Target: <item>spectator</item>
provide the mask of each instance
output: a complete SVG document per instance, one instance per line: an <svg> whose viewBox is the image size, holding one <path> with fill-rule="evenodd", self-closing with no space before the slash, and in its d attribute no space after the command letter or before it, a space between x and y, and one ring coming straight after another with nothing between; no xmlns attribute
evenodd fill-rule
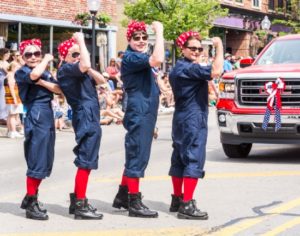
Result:
<svg viewBox="0 0 300 236"><path fill-rule="evenodd" d="M100 86L99 100L100 106L100 114L101 116L113 118L115 120L116 124L121 124L123 120L124 114L124 112L118 107L117 107L112 95L108 89L108 85L107 84L103 84L101 85Z"/></svg>
<svg viewBox="0 0 300 236"><path fill-rule="evenodd" d="M0 51L0 124L5 125L6 125L7 111L5 101L4 78L5 80L6 76L9 65L8 61L10 57L10 54L9 49L5 48L1 48Z"/></svg>
<svg viewBox="0 0 300 236"><path fill-rule="evenodd" d="M235 70L240 68L240 60L241 58L240 57L232 56L231 62L234 70Z"/></svg>
<svg viewBox="0 0 300 236"><path fill-rule="evenodd" d="M120 72L116 63L116 60L113 58L111 58L109 64L109 65L106 69L106 71L109 75L109 80L110 80L114 83L114 87L117 88L118 84L122 84L121 80L120 79Z"/></svg>
<svg viewBox="0 0 300 236"><path fill-rule="evenodd" d="M106 72L102 73L103 76L106 80L109 86L108 88L110 91L114 91L115 89L115 87L113 81L109 79L109 74Z"/></svg>
<svg viewBox="0 0 300 236"><path fill-rule="evenodd" d="M59 95L55 95L52 101L51 100L52 107L54 114L55 128L59 130L60 131L62 131L63 128L65 128L65 126L63 114L63 110L61 105L62 105L60 100Z"/></svg>
<svg viewBox="0 0 300 236"><path fill-rule="evenodd" d="M123 51L119 51L117 56L116 63L119 71L121 69L121 65L122 59L124 55L124 52Z"/></svg>
<svg viewBox="0 0 300 236"><path fill-rule="evenodd" d="M165 73L162 77L162 78L157 80L158 82L159 88L161 93L160 96L160 104L167 108L175 106L174 105L174 98L171 86L169 82L169 79L167 74Z"/></svg>
<svg viewBox="0 0 300 236"><path fill-rule="evenodd" d="M224 73L232 71L233 67L232 69L232 65L230 61L231 61L231 56L232 58L231 54L227 53L226 53L224 58L225 58L224 62L224 66L223 67Z"/></svg>
<svg viewBox="0 0 300 236"><path fill-rule="evenodd" d="M23 113L23 106L21 100L19 96L18 86L17 86L15 78L15 73L21 66L21 64L14 62L12 62L9 67L8 70L7 77L4 84L5 84L5 99L8 116L7 119L7 127L8 131L7 136L9 138L22 138L24 137L21 133L17 132L17 125L21 125L20 117L19 115Z"/></svg>

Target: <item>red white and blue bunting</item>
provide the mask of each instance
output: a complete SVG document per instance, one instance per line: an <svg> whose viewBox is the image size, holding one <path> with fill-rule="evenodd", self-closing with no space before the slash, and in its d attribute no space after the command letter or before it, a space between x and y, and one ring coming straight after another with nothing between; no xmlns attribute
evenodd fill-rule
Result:
<svg viewBox="0 0 300 236"><path fill-rule="evenodd" d="M282 106L281 99L281 94L283 90L284 92L285 86L285 82L280 78L276 78L278 79L274 82L269 82L265 84L265 90L269 95L267 99L267 106L262 126L262 129L266 131L267 129L270 118L273 110L275 113L274 122L275 120L275 131L278 131L281 127L281 117L280 110Z"/></svg>

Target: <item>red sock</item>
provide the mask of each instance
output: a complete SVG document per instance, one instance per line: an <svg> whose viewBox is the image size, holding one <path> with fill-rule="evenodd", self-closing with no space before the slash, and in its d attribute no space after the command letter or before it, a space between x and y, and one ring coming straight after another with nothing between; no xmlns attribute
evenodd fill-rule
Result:
<svg viewBox="0 0 300 236"><path fill-rule="evenodd" d="M127 177L127 182L128 190L130 194L135 194L139 193L139 178L133 178Z"/></svg>
<svg viewBox="0 0 300 236"><path fill-rule="evenodd" d="M193 198L194 191L196 187L198 180L198 178L183 177L185 178L183 178L184 188L184 194L183 201L186 202L192 200Z"/></svg>
<svg viewBox="0 0 300 236"><path fill-rule="evenodd" d="M37 191L40 184L42 180L43 179L38 179L27 176L26 184L27 186L27 195L32 196L37 194Z"/></svg>
<svg viewBox="0 0 300 236"><path fill-rule="evenodd" d="M76 198L79 199L85 199L86 197L86 192L88 181L89 175L91 170L89 169L84 169L78 168L77 173L75 179L75 190Z"/></svg>
<svg viewBox="0 0 300 236"><path fill-rule="evenodd" d="M123 186L127 186L127 176L124 175L125 171L124 170L121 182L121 184L119 185Z"/></svg>
<svg viewBox="0 0 300 236"><path fill-rule="evenodd" d="M182 196L182 192L183 178L174 176L172 176L173 189L175 197L176 196Z"/></svg>

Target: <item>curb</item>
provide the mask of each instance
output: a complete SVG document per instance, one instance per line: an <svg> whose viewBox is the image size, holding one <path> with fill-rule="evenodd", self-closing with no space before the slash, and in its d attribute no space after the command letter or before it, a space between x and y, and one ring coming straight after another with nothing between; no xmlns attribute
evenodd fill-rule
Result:
<svg viewBox="0 0 300 236"><path fill-rule="evenodd" d="M7 130L6 126L0 125L0 137L5 137L7 134Z"/></svg>

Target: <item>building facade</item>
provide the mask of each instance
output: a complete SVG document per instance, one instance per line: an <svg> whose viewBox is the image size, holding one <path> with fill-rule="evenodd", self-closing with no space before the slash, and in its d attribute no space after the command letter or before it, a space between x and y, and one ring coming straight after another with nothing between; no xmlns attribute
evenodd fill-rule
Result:
<svg viewBox="0 0 300 236"><path fill-rule="evenodd" d="M226 51L234 55L239 56L246 57L250 56L254 57L265 44L268 41L279 32L283 31L287 33L291 31L291 28L281 25L271 25L270 29L267 33L265 39L260 38L257 32L262 30L261 23L266 15L270 21L277 19L287 19L291 13L292 10L291 5L291 0L221 0L221 5L229 10L228 16L217 19L214 23L214 27L211 31L211 35L219 35L223 40Z"/></svg>
<svg viewBox="0 0 300 236"><path fill-rule="evenodd" d="M79 13L88 12L87 1L81 0L30 0L0 0L0 45L15 49L21 40L29 38L40 38L43 43L43 52L47 53L51 53L57 56L57 47L60 42L69 38L74 32L79 31L83 32L85 36L89 51L91 48L92 36L91 21L88 26L77 25L74 22L75 15ZM116 39L117 27L113 25L109 25L102 29L96 24L96 45L96 61L99 67L103 70L107 64L108 59L116 56ZM116 0L98 0L101 2L99 13L104 12L115 18L116 14Z"/></svg>

